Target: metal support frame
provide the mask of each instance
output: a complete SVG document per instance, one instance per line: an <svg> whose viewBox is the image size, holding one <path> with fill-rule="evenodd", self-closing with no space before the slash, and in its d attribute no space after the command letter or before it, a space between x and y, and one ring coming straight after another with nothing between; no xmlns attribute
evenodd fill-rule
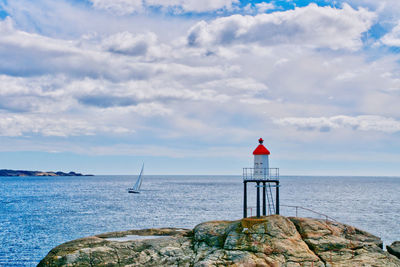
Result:
<svg viewBox="0 0 400 267"><path fill-rule="evenodd" d="M246 218L247 218L247 182L245 181L243 182L244 186L244 196L243 211L243 217Z"/></svg>
<svg viewBox="0 0 400 267"><path fill-rule="evenodd" d="M266 210L266 182L263 182L263 216L266 216L267 215Z"/></svg>
<svg viewBox="0 0 400 267"><path fill-rule="evenodd" d="M256 185L257 191L257 203L256 214L257 218L260 218L260 182L256 182L257 186Z"/></svg>
<svg viewBox="0 0 400 267"><path fill-rule="evenodd" d="M276 186L276 214L278 214L279 216L280 212L279 207L280 207L279 198L279 181L277 181Z"/></svg>
<svg viewBox="0 0 400 267"><path fill-rule="evenodd" d="M280 204L279 197L279 180L255 180L251 179L253 180L244 180L243 182L244 186L243 211L243 217L247 219L247 183L252 182L256 183L257 196L256 200L257 200L256 214L257 218L261 218L260 205L260 187L263 187L262 193L263 195L263 208L262 212L263 216L267 216L266 208L267 210L266 195L266 189L267 183L274 183L276 184L272 187L275 187L276 191L275 212L275 214L280 214L280 210L279 208Z"/></svg>

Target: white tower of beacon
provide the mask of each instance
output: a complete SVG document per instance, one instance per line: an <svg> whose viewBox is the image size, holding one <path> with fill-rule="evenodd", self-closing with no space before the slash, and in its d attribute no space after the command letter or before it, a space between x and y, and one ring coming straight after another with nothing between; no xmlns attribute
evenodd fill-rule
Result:
<svg viewBox="0 0 400 267"><path fill-rule="evenodd" d="M269 174L269 157L270 153L268 149L263 145L264 140L260 137L258 147L253 151L254 159L254 178L261 178L259 179L265 178L263 179L268 178Z"/></svg>

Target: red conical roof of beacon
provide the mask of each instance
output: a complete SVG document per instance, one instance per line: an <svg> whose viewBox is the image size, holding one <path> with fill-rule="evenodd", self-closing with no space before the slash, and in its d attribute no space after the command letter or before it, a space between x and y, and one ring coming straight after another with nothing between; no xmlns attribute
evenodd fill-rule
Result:
<svg viewBox="0 0 400 267"><path fill-rule="evenodd" d="M261 137L259 140L260 145L259 143L258 147L253 151L253 155L270 155L270 153L268 149L263 145L263 141L264 141Z"/></svg>

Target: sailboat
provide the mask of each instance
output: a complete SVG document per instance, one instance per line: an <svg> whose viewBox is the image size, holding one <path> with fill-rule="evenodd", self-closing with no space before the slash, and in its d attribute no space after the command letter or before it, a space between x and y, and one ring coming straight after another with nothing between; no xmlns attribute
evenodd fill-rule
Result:
<svg viewBox="0 0 400 267"><path fill-rule="evenodd" d="M133 187L132 188L128 188L128 193L140 193L140 189L142 182L142 176L144 167L144 163L143 162L142 168L139 175L137 180Z"/></svg>

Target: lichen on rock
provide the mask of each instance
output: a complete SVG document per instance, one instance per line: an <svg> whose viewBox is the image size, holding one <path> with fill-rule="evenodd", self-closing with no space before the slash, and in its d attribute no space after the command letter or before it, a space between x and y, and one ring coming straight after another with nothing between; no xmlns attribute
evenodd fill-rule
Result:
<svg viewBox="0 0 400 267"><path fill-rule="evenodd" d="M379 238L353 227L335 222L304 218L289 218L277 215L259 218L248 218L236 221L215 221L207 222L197 225L193 230L168 228L158 229L135 230L120 232L108 233L67 242L51 250L38 266L191 266L195 267L218 266L269 266L273 267L328 266L400 266L400 260L386 252L382 250L382 243ZM129 235L143 235L143 239L120 241L113 241L112 237L122 237ZM146 236L158 236L161 238L146 239Z"/></svg>

